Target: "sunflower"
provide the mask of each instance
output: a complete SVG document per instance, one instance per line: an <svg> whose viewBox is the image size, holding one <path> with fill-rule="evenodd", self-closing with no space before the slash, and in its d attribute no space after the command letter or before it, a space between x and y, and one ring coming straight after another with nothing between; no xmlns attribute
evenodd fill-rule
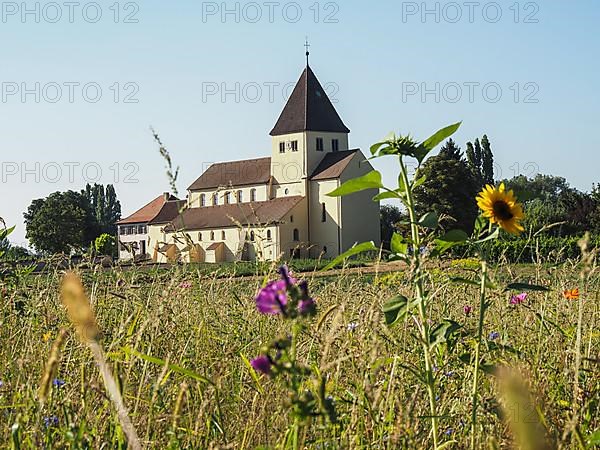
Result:
<svg viewBox="0 0 600 450"><path fill-rule="evenodd" d="M485 217L489 218L490 222L497 224L506 231L513 234L520 234L524 229L519 222L525 218L521 204L517 203L517 200L512 190L507 192L503 182L497 187L488 185L481 191L477 197L477 203L479 207L483 212Z"/></svg>

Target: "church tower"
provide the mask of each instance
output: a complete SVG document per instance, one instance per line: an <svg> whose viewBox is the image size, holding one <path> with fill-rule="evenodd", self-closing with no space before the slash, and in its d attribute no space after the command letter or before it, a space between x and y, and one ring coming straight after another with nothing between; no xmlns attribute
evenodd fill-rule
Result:
<svg viewBox="0 0 600 450"><path fill-rule="evenodd" d="M271 172L274 184L276 197L291 195L306 195L306 181L328 153L348 150L348 137L350 130L346 127L308 63L308 50L307 53L307 65L295 87L276 124L271 132L272 142Z"/></svg>

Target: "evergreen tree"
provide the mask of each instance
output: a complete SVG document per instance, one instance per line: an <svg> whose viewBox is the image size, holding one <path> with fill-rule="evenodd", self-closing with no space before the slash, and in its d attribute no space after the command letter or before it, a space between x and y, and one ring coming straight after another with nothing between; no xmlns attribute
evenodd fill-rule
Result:
<svg viewBox="0 0 600 450"><path fill-rule="evenodd" d="M419 170L419 175L426 176L426 181L415 190L414 194L417 211L422 214L433 210L439 214L444 214L453 218L455 222L447 226L448 229L461 229L467 232L471 232L478 213L478 209L475 199L480 187L479 181L472 171L469 163L462 157L456 158L457 155L461 155L460 149L452 142L448 141L438 155L428 159Z"/></svg>
<svg viewBox="0 0 600 450"><path fill-rule="evenodd" d="M114 186L109 184L106 188L102 185L96 184L92 186L87 184L85 190L81 192L87 199L90 204L91 209L94 213L98 226L97 235L105 233L113 235L117 233L115 223L121 218L121 205L117 198Z"/></svg>
<svg viewBox="0 0 600 450"><path fill-rule="evenodd" d="M482 152L482 174L483 182L486 184L494 185L494 160L493 155L488 137L484 135L481 142Z"/></svg>
<svg viewBox="0 0 600 450"><path fill-rule="evenodd" d="M441 149L439 155L449 159L461 160L463 157L461 150L451 138L446 143Z"/></svg>

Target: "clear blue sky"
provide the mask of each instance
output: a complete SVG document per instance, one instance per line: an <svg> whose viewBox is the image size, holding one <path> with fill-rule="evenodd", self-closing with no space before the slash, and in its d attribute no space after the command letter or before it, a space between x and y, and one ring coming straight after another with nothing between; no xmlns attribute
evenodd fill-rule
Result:
<svg viewBox="0 0 600 450"><path fill-rule="evenodd" d="M421 2L343 0L339 3L281 2L270 7L262 2L239 2L239 11L221 17L222 2L148 0L137 4L120 3L117 24L112 0L99 2L103 16L95 23L98 10L84 1L72 10L60 1L61 11L42 2L39 14L13 10L10 2L3 2L0 20L1 101L0 106L1 154L0 216L18 226L13 241L24 243L23 213L32 200L58 190L79 189L101 169L103 183L114 182L125 216L168 188L161 160L148 128L151 124L158 130L181 169L179 188L182 192L210 162L264 156L270 152L269 132L284 105L283 86L298 79L304 65L304 36L311 41L311 65L323 84L328 83L341 117L351 129L351 146L364 149L392 130L423 138L444 125L460 120L465 123L455 138L461 144L488 133L502 177L540 172L565 176L576 187L588 191L600 178L598 171L600 96L598 92L600 4L595 0L526 2L498 1L503 17L491 2L481 2L471 10L459 0L460 11L447 2L424 2L432 12L422 18ZM231 90L239 83L239 103L234 96L206 95L206 90L224 84ZM394 182L394 168L381 161L375 163L390 184ZM137 164L136 183L124 183L124 176L133 172L129 162ZM434 90L422 100L421 95L407 95L414 88ZM36 92L35 82L40 83L38 104L34 92L21 97L23 87ZM102 88L102 98L94 104L95 86ZM276 83L273 98L269 98L269 83ZM236 2L224 2L225 6L235 12ZM470 102L469 83L477 83ZM63 95L55 104L58 84ZM126 94L139 103L125 103ZM436 82L439 86L440 100L435 99ZM493 104L499 86L502 97ZM24 3L35 11L35 2ZM117 179L115 162L121 170ZM456 100L460 86L463 96Z"/></svg>

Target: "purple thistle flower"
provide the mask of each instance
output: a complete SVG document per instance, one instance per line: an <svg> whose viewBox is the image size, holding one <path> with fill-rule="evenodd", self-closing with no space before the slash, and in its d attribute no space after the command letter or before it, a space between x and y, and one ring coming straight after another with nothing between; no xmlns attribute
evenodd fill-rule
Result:
<svg viewBox="0 0 600 450"><path fill-rule="evenodd" d="M468 316L469 315L470 315L472 311L472 307L469 305L465 305L463 308L464 314Z"/></svg>
<svg viewBox="0 0 600 450"><path fill-rule="evenodd" d="M266 375L270 375L271 371L271 361L269 357L265 355L261 355L251 361L251 365L254 369L254 370L258 372Z"/></svg>
<svg viewBox="0 0 600 450"><path fill-rule="evenodd" d="M53 383L53 386L57 388L62 388L66 383L65 381L57 378L55 378L52 383Z"/></svg>
<svg viewBox="0 0 600 450"><path fill-rule="evenodd" d="M283 313L286 305L287 305L287 286L285 280L277 280L269 283L263 288L259 292L255 299L256 305L259 312L263 314L277 315Z"/></svg>
<svg viewBox="0 0 600 450"><path fill-rule="evenodd" d="M491 340L495 340L499 338L500 337L500 333L496 331L490 333L489 338Z"/></svg>
<svg viewBox="0 0 600 450"><path fill-rule="evenodd" d="M449 436L453 434L454 433L454 429L450 428L448 428L445 432L446 435Z"/></svg>
<svg viewBox="0 0 600 450"><path fill-rule="evenodd" d="M522 294L515 295L511 298L510 303L512 305L519 305L521 304L527 299L528 295L527 293L520 293Z"/></svg>
<svg viewBox="0 0 600 450"><path fill-rule="evenodd" d="M192 287L192 283L188 281L183 281L180 285L179 287L182 289L188 289Z"/></svg>
<svg viewBox="0 0 600 450"><path fill-rule="evenodd" d="M309 298L305 300L301 300L298 305L298 309L301 315L308 315L312 314L315 310L316 306L316 304L313 298Z"/></svg>
<svg viewBox="0 0 600 450"><path fill-rule="evenodd" d="M289 269L286 265L284 265L280 267L278 271L281 276L281 279L286 283L286 287L290 287L297 282L296 281L293 277L292 279Z"/></svg>

